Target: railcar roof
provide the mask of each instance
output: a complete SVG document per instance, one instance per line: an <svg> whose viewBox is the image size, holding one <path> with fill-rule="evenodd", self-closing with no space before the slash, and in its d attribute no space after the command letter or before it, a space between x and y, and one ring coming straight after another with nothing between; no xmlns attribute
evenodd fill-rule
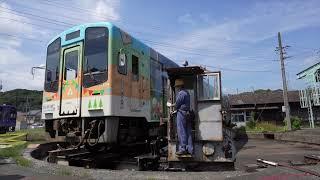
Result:
<svg viewBox="0 0 320 180"><path fill-rule="evenodd" d="M186 67L182 67L172 68L168 68L167 71L169 76L184 75L192 75L203 74L205 71L205 69L199 66L190 66Z"/></svg>
<svg viewBox="0 0 320 180"><path fill-rule="evenodd" d="M64 37L65 35L76 31L81 30L80 32L80 36L79 38L83 38L84 36L85 35L81 33L85 33L82 30L88 27L104 27L108 27L109 29L115 26L115 25L109 22L96 22L92 23L87 23L74 26L62 32L57 35L52 39L51 39L47 45L47 46L51 44L53 41L60 37ZM63 41L66 38L62 38L62 45L64 44ZM77 38L75 38L74 41L76 41L79 39ZM71 42L70 40L69 42Z"/></svg>
<svg viewBox="0 0 320 180"><path fill-rule="evenodd" d="M16 107L12 105L8 105L4 104L2 105L0 105L0 107L6 107L10 108L14 108Z"/></svg>

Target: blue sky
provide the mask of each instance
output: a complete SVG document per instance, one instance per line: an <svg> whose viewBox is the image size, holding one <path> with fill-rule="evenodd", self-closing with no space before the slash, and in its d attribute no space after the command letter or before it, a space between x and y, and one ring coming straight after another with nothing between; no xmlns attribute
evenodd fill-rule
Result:
<svg viewBox="0 0 320 180"><path fill-rule="evenodd" d="M140 0L68 0L64 1L56 0L0 0L0 78L3 82L4 90L19 88L36 89L41 90L43 86L44 73L39 70L33 78L30 72L31 67L45 64L46 45L51 38L68 28L81 23L100 21L111 21L129 33L178 63L187 60L193 65L206 65L211 70L222 70L222 85L224 93L231 93L249 91L253 89L265 88L276 89L282 88L279 58L278 54L274 51L277 45L277 31L282 32L283 44L292 46L286 50L288 56L293 56L286 60L286 66L289 89L300 89L305 85L300 80L296 80L296 74L305 68L319 61L320 19L320 1L248 1L200 1L188 0L180 1L164 0L160 1Z"/></svg>

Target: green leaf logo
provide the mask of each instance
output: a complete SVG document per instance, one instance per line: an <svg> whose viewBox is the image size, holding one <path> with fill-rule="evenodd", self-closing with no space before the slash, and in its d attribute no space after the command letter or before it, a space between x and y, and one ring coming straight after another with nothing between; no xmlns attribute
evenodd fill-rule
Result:
<svg viewBox="0 0 320 180"><path fill-rule="evenodd" d="M89 100L88 109L91 109L92 108L91 101L92 100Z"/></svg>
<svg viewBox="0 0 320 180"><path fill-rule="evenodd" d="M97 104L96 99L94 101L93 108L96 109L97 108Z"/></svg>
<svg viewBox="0 0 320 180"><path fill-rule="evenodd" d="M100 98L99 104L99 108L102 108L103 106L102 100Z"/></svg>

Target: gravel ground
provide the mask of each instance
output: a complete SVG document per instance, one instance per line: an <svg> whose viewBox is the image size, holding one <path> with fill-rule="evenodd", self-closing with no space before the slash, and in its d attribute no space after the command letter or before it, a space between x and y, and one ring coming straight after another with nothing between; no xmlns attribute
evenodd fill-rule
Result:
<svg viewBox="0 0 320 180"><path fill-rule="evenodd" d="M297 143L287 143L270 140L252 140L246 141L242 140L237 143L239 150L236 165L235 163L236 171L204 172L155 172L147 171L149 172L126 170L120 171L116 170L94 169L86 169L79 167L72 167L53 164L31 158L30 153L31 149L27 149L23 156L33 161L33 167L29 168L18 167L17 165L9 161L0 161L0 179L18 179L22 177L28 177L27 179L99 179L171 179L236 179L315 179L319 179L317 177L291 169L280 167L272 167L263 169L252 173L248 173L244 171L246 165L256 163L256 158L263 158L268 160L272 160L280 162L286 162L290 160L299 161L303 161L303 155L308 154L320 154L320 146ZM304 168L320 172L320 165L315 166L305 166Z"/></svg>
<svg viewBox="0 0 320 180"><path fill-rule="evenodd" d="M238 176L246 173L239 171L230 171L208 172L172 172L150 171L144 171L124 170L120 171L120 170L93 169L86 169L81 167L77 167L65 166L54 164L50 164L46 162L34 159L30 155L30 151L33 149L27 149L24 153L24 157L30 160L32 160L33 164L33 168L32 168L35 173L46 173L54 175L66 175L84 178L85 179L107 179L105 180L112 179L144 179L148 180L161 179L161 180L174 179L178 180L181 179L213 179L211 178L218 179L224 179L227 177L231 177Z"/></svg>

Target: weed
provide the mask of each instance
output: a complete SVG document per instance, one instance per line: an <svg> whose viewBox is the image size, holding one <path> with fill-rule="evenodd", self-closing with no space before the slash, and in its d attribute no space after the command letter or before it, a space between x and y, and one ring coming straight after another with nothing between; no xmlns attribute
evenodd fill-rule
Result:
<svg viewBox="0 0 320 180"><path fill-rule="evenodd" d="M261 132L282 132L286 130L285 126L278 126L272 123L264 122L257 122L254 127L252 126L248 126L248 124L247 122L246 131Z"/></svg>
<svg viewBox="0 0 320 180"><path fill-rule="evenodd" d="M15 157L20 156L22 151L26 148L27 144L25 141L17 141L19 142L8 143L12 145L11 147L7 147L7 148L0 149L0 157Z"/></svg>
<svg viewBox="0 0 320 180"><path fill-rule="evenodd" d="M45 132L44 128L36 128L34 129L27 129L19 131L20 132L26 133L27 135L27 140L30 141L37 141L39 142L44 141L46 140L45 136Z"/></svg>
<svg viewBox="0 0 320 180"><path fill-rule="evenodd" d="M294 116L291 118L292 128L293 130L297 130L302 128L301 127L302 122L300 118L295 116Z"/></svg>
<svg viewBox="0 0 320 180"><path fill-rule="evenodd" d="M70 176L72 174L70 170L65 168L60 168L55 172L59 175L64 176Z"/></svg>
<svg viewBox="0 0 320 180"><path fill-rule="evenodd" d="M15 160L18 165L25 167L31 167L32 163L31 161L21 156L16 156L18 157L14 157Z"/></svg>

